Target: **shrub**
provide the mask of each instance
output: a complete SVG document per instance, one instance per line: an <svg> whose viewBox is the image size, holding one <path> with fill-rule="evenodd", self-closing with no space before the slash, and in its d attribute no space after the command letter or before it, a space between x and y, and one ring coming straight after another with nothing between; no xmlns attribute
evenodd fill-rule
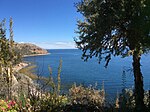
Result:
<svg viewBox="0 0 150 112"><path fill-rule="evenodd" d="M61 111L61 107L65 106L67 104L68 100L67 96L63 95L60 94L60 89L61 81L60 76L62 64L62 60L60 60L56 82L53 80L52 71L50 67L49 66L50 76L48 79L41 80L39 83L40 83L38 88L39 92L37 95L36 92L33 91L28 97L29 97L30 101L29 105L33 106L29 109L35 112L56 112Z"/></svg>
<svg viewBox="0 0 150 112"><path fill-rule="evenodd" d="M99 112L101 109L102 111L105 103L105 93L104 89L100 90L98 90L91 86L86 88L86 87L81 86L83 85L78 86L77 87L75 83L69 91L69 100L71 108L70 106L69 109L69 110L76 109L78 108L79 109L75 111L82 110L82 108L84 112L84 110L88 110L90 112L94 111L98 111Z"/></svg>
<svg viewBox="0 0 150 112"><path fill-rule="evenodd" d="M78 86L77 87L75 83L69 91L69 94L71 102L75 104L83 104L87 105L91 103L96 104L102 106L104 105L105 97L105 91L103 90L96 90L95 88L91 87L86 87L88 88L81 86L83 85Z"/></svg>
<svg viewBox="0 0 150 112"><path fill-rule="evenodd" d="M122 111L126 111L124 112L131 110L129 111L133 111L135 107L135 102L134 91L133 90L129 88L130 89L123 89L123 90L119 97L119 109L121 109ZM150 92L146 91L144 93L144 103L146 107L147 108L148 108L149 100L149 93Z"/></svg>
<svg viewBox="0 0 150 112"><path fill-rule="evenodd" d="M12 100L7 100L9 101L5 100L0 100L0 112L17 112L18 110L18 106L16 102Z"/></svg>

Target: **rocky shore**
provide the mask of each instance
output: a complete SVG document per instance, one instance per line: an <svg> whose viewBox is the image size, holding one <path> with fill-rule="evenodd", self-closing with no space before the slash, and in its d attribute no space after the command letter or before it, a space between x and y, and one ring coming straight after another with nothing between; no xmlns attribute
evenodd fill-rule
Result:
<svg viewBox="0 0 150 112"><path fill-rule="evenodd" d="M14 72L17 72L21 69L28 66L30 64L23 62L22 62L18 64L13 67Z"/></svg>
<svg viewBox="0 0 150 112"><path fill-rule="evenodd" d="M3 96L8 96L11 92L11 95L15 97L19 97L21 93L24 93L26 95L32 95L37 96L42 93L40 91L38 88L39 88L39 85L35 83L35 80L37 80L38 76L33 74L32 71L32 70L34 66L32 66L28 63L17 61L20 62L20 63L14 66L13 67L12 72L10 68L8 68L7 74L9 75L1 77L1 81L0 86L1 86L0 91L0 95ZM33 44L27 43L15 43L14 48L15 51L14 52L18 53L19 58L18 56L17 58L18 60L22 58L22 56L25 57L34 56L47 55L49 54L47 50L41 48Z"/></svg>
<svg viewBox="0 0 150 112"><path fill-rule="evenodd" d="M11 95L17 97L18 97L18 93L22 92L26 95L33 95L33 94L37 96L38 95L40 94L39 90L37 90L37 85L31 78L24 74L18 72L25 67L29 66L29 64L27 63L22 62L20 63L15 66L14 66L13 70L12 83L12 89L11 89L13 94Z"/></svg>

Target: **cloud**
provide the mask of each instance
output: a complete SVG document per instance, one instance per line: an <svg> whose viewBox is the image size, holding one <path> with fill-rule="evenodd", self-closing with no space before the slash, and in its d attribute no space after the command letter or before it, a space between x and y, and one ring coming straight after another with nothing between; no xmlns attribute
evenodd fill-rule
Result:
<svg viewBox="0 0 150 112"><path fill-rule="evenodd" d="M75 46L75 42L63 42L59 41L57 42L36 42L32 43L34 44L41 47L45 49L72 49L77 48Z"/></svg>

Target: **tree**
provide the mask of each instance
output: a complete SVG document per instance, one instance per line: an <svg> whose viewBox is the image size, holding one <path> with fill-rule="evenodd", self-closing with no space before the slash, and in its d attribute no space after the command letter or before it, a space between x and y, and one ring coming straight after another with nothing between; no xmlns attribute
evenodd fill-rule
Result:
<svg viewBox="0 0 150 112"><path fill-rule="evenodd" d="M133 67L135 87L135 92L136 111L140 111L145 108L143 100L144 96L143 81L143 75L142 75L140 66L141 55L148 52L150 49L150 0L82 0L82 1L76 4L77 11L81 13L83 15L84 19L85 20L80 20L77 22L78 28L77 32L78 36L75 40L77 47L83 51L82 58L87 61L89 58L96 57L99 59L99 63L104 58L106 62L105 66L107 67L108 64L111 59L112 56L119 56L126 57L130 55L133 57L133 64L132 62Z"/></svg>
<svg viewBox="0 0 150 112"><path fill-rule="evenodd" d="M7 89L6 87L7 92L4 90L7 94L4 94L9 98L11 98L12 92L12 86L13 70L13 65L15 65L17 61L18 62L19 62L21 58L20 55L21 54L16 52L18 51L15 51L14 41L13 40L13 32L12 27L13 29L13 22L11 17L10 19L10 24L9 22L10 32L10 37L8 40L6 37L6 28L5 24L6 22L5 18L1 23L0 21L0 74L1 78L6 80L7 81L3 81L7 84ZM1 86L5 86L4 84Z"/></svg>

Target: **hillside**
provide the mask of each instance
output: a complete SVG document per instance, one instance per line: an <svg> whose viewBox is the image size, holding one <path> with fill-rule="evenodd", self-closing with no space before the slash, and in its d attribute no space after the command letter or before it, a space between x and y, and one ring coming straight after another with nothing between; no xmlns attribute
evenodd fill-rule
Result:
<svg viewBox="0 0 150 112"><path fill-rule="evenodd" d="M30 55L43 54L47 54L48 52L48 51L33 44L29 43L16 43L16 50L18 50L21 54L22 55Z"/></svg>

